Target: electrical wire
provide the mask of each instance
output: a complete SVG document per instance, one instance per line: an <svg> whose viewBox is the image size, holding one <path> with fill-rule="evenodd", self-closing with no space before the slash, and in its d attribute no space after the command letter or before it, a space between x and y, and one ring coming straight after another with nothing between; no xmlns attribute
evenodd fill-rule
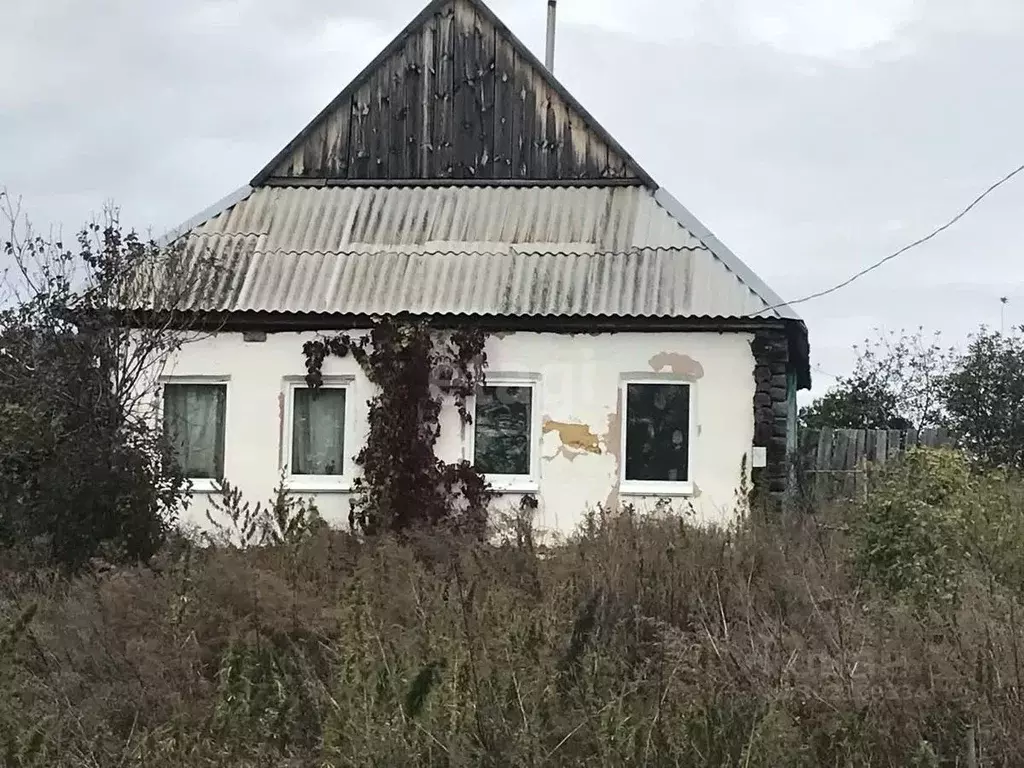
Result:
<svg viewBox="0 0 1024 768"><path fill-rule="evenodd" d="M785 302L759 310L758 314L789 306L793 306L826 296L846 287L867 274L909 251L933 239L957 223L993 192L1024 171L1024 165L1021 165L991 185L951 219L925 236L901 248L897 251L870 265L843 281L831 287L793 301Z"/></svg>

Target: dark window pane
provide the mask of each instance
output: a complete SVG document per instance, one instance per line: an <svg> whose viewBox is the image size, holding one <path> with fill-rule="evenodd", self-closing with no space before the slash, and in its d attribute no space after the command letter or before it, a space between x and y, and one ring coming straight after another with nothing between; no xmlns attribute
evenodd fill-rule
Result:
<svg viewBox="0 0 1024 768"><path fill-rule="evenodd" d="M689 389L688 385L664 384L627 384L625 479L641 481L688 481L689 425Z"/></svg>
<svg viewBox="0 0 1024 768"><path fill-rule="evenodd" d="M476 402L475 427L475 465L483 474L526 475L531 474L532 388L519 386L485 386L478 390Z"/></svg>
<svg viewBox="0 0 1024 768"><path fill-rule="evenodd" d="M333 476L342 475L344 471L344 434L346 394L344 389L334 388L325 388L317 390L294 389L293 414L292 455L291 473L295 475L320 475Z"/></svg>
<svg viewBox="0 0 1024 768"><path fill-rule="evenodd" d="M221 479L223 475L225 424L226 386L221 384L166 384L164 388L164 429L170 440L177 460L185 476L190 478Z"/></svg>

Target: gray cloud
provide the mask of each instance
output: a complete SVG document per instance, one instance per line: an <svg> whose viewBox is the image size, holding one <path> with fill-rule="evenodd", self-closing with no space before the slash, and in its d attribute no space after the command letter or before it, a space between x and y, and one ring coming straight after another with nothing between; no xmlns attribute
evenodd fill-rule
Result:
<svg viewBox="0 0 1024 768"><path fill-rule="evenodd" d="M960 1L843 0L815 3L781 0L768 6L759 0L634 0L561 0L557 74L647 169L787 298L804 296L843 278L944 222L990 182L1024 160L1024 108L1015 97L1024 63L1024 5L1017 0ZM168 5L102 0L85 9L65 0L5 7L0 39L0 183L21 194L35 221L76 227L110 198L122 206L127 223L159 232L189 217L247 181L418 11L422 1L300 0L283 4L260 0L186 0ZM999 323L999 296L1010 296L1006 322L1024 322L1024 263L1018 221L1024 198L1024 179L1003 189L952 231L834 295L799 307L809 323L815 364L841 374L852 361L847 347L875 326L937 328L958 339L982 322ZM543 45L544 3L504 0L491 5L535 51Z"/></svg>

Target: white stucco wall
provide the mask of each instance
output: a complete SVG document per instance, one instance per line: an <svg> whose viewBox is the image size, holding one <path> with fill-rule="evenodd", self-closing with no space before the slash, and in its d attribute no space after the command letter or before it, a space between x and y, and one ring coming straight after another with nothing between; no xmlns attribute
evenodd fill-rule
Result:
<svg viewBox="0 0 1024 768"><path fill-rule="evenodd" d="M658 499L619 496L621 413L621 383L627 376L692 382L695 389L696 443L692 445L694 494L673 501L678 508L691 503L698 522L723 524L732 518L742 461L750 454L753 432L754 363L747 333L629 333L590 335L515 333L492 337L487 344L488 374L494 378L507 374L534 377L541 432L536 438L540 457L538 529L570 534L590 507L633 501L642 510L652 508ZM225 333L187 344L167 365L165 377L228 377L224 475L252 501L268 501L279 477L285 428L285 381L305 374L302 344L317 337L314 333L270 333L263 342L245 342L241 333ZM372 387L354 359L331 358L324 363L324 375L352 377L349 399L351 434L361 441L366 433L366 402L372 395ZM437 453L448 462L471 456L472 442L453 408L446 409ZM347 525L349 495L343 492L313 494L321 512L332 524ZM182 522L206 525L207 496L197 493ZM495 506L516 505L520 497L504 493ZM353 457L360 446L348 440L346 453Z"/></svg>

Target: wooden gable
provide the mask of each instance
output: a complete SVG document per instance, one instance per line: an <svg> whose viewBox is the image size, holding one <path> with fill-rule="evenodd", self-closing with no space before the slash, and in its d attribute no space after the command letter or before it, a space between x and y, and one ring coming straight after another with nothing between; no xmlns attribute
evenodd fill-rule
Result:
<svg viewBox="0 0 1024 768"><path fill-rule="evenodd" d="M333 102L253 179L252 186L291 180L413 181L417 180L546 181L632 180L654 186L650 178L480 0L434 0Z"/></svg>

